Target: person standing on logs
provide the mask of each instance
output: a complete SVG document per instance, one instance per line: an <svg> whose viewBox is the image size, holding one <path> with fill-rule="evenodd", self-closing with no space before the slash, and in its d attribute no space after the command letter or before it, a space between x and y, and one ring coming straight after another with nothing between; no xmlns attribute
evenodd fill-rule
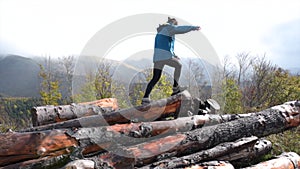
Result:
<svg viewBox="0 0 300 169"><path fill-rule="evenodd" d="M177 19L168 17L167 23L160 25L157 29L157 33L155 39L155 46L153 60L154 63L153 76L148 84L143 98L142 99L142 105L149 104L151 100L149 96L153 88L159 80L161 76L164 66L167 65L175 68L174 75L173 91L172 95L178 94L186 89L186 88L180 86L178 83L180 77L182 64L181 65L179 57L175 55L174 50L175 34L183 34L195 30L201 30L200 26L177 26L178 24Z"/></svg>

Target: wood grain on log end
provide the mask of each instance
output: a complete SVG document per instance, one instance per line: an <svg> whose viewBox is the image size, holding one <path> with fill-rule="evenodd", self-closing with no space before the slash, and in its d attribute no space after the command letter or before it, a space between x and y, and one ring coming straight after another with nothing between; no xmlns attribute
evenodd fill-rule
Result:
<svg viewBox="0 0 300 169"><path fill-rule="evenodd" d="M116 110L120 107L118 107L118 103L116 98L105 98L103 99L98 100L94 101L88 102L77 103L80 105L93 105L105 108L111 108L112 110Z"/></svg>
<svg viewBox="0 0 300 169"><path fill-rule="evenodd" d="M73 138L69 136L62 130L55 130L51 131L49 130L41 133L15 133L5 134L1 135L0 140L1 141L0 148L0 166L26 160L45 156L46 155L58 155L63 153L67 153L69 147L79 146L78 145L77 141Z"/></svg>
<svg viewBox="0 0 300 169"><path fill-rule="evenodd" d="M95 162L91 160L86 160L82 159L80 160L75 160L67 164L67 165L60 169L94 169L95 166Z"/></svg>
<svg viewBox="0 0 300 169"><path fill-rule="evenodd" d="M300 125L300 103L297 99L297 101L291 101L284 103L285 104L275 106L270 109L273 109L281 112L282 114L286 119L288 125L286 126L291 127L296 127Z"/></svg>
<svg viewBox="0 0 300 169"><path fill-rule="evenodd" d="M284 153L279 156L276 158L268 161L262 162L256 165L244 168L245 169L299 169L300 165L300 156L297 154L293 152L287 152L289 153Z"/></svg>

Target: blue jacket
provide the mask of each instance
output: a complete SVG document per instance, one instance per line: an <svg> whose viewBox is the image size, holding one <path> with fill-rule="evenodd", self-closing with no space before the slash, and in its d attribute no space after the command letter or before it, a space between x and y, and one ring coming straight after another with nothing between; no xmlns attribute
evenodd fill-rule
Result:
<svg viewBox="0 0 300 169"><path fill-rule="evenodd" d="M189 32L193 30L195 30L198 28L195 26L177 26L169 24L163 24L165 25L160 25L157 29L158 32L155 38L155 47L154 51L153 62L161 61L162 60L166 60L170 59L175 56L174 51L175 34L181 34Z"/></svg>

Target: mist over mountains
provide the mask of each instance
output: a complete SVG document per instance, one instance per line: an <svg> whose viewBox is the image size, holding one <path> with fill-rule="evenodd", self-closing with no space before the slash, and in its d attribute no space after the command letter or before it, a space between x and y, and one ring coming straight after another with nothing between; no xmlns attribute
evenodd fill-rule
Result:
<svg viewBox="0 0 300 169"><path fill-rule="evenodd" d="M23 97L38 97L39 95L39 88L40 80L38 76L39 70L40 69L38 63L32 59L14 55L8 55L10 56L2 57L0 59L0 95L4 96Z"/></svg>
<svg viewBox="0 0 300 169"><path fill-rule="evenodd" d="M5 55L7 56L0 55L0 97L40 97L39 92L40 88L40 84L42 80L39 76L40 68L39 64L44 65L45 63L45 57L34 57L30 58L16 55ZM111 65L111 70L114 75L114 77L123 82L127 82L129 76L133 76L138 73L141 69L126 63L113 60L107 60L105 61ZM61 89L66 89L65 74L57 64L53 64L53 69L55 70L56 76L60 77L60 84L62 85ZM85 69L93 69L94 72L98 63L92 59L88 57L84 57L84 64L87 68ZM84 74L78 74L78 67L78 63L76 66L77 71L74 72L74 78L79 79L84 82L85 77L89 70L83 70L79 71L80 72L84 72ZM51 58L51 60L57 62L57 60ZM64 95L65 91L61 91ZM82 63L83 61L76 61ZM139 62L137 65L141 65Z"/></svg>
<svg viewBox="0 0 300 169"><path fill-rule="evenodd" d="M39 64L44 64L46 58L40 57L35 57L29 58L21 56L15 55L5 55L7 56L0 55L0 97L39 97L39 94L41 79L39 76L40 69ZM124 61L106 60L111 64L112 70L113 78L118 80L124 83L130 83L133 78L141 74L138 74L146 69L151 69L153 65L152 62L152 58L130 58ZM182 58L183 67L182 71L182 75L180 79L180 84L187 85L189 82L188 76L189 70L186 68L189 61L187 58ZM215 68L205 61L201 61L202 67L203 65L205 75L196 83L202 83L199 81L209 81L208 72ZM95 69L96 63L92 60L87 57L80 61L77 60L77 64L80 63L84 62L85 66L91 69ZM166 66L164 70L165 71L172 76L173 74L173 68ZM77 65L74 77L79 77L83 80L85 75L76 74L79 69ZM62 85L66 85L63 81L65 75L63 71L57 72L62 79ZM294 73L300 73L300 68L295 68L291 70ZM88 69L83 67L82 69ZM82 70L78 72L84 72ZM205 85L209 85L209 83Z"/></svg>
<svg viewBox="0 0 300 169"><path fill-rule="evenodd" d="M7 55L5 56L0 56L0 97L40 97L39 92L42 79L39 77L40 67L39 65L45 65L45 58L41 57L35 57L29 58L21 56L15 55ZM134 74L140 70L124 63L120 65L117 61L109 61L112 62L112 67L116 67L118 64L118 71L122 72L122 76L125 80L127 75ZM61 89L66 89L65 76L65 72L61 70L56 64L53 64L53 68L57 77L60 77L59 81L62 86ZM86 65L92 68L92 65L97 65L92 60L86 59ZM85 79L85 75L73 75L76 76L82 76L81 79ZM65 91L61 91L64 95Z"/></svg>

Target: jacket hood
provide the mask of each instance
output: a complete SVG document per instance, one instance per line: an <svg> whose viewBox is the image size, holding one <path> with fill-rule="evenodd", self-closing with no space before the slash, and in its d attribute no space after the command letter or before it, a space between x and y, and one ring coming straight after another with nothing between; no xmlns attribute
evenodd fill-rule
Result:
<svg viewBox="0 0 300 169"><path fill-rule="evenodd" d="M157 28L157 32L159 32L165 27L171 25L169 23L165 23L163 24L159 24L159 26Z"/></svg>

